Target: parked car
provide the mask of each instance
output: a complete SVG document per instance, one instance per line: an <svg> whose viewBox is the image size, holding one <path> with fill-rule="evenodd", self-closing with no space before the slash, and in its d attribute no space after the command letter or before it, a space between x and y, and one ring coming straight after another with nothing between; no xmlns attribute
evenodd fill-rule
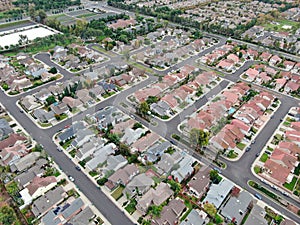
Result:
<svg viewBox="0 0 300 225"><path fill-rule="evenodd" d="M71 176L69 175L68 177L71 182L74 182L76 180Z"/></svg>
<svg viewBox="0 0 300 225"><path fill-rule="evenodd" d="M81 171L81 167L77 165L76 167L75 165L76 170Z"/></svg>
<svg viewBox="0 0 300 225"><path fill-rule="evenodd" d="M217 171L220 175L222 172L219 168L215 167L214 166L213 170Z"/></svg>
<svg viewBox="0 0 300 225"><path fill-rule="evenodd" d="M260 196L257 192L255 195L255 197L260 200L262 199L261 194Z"/></svg>

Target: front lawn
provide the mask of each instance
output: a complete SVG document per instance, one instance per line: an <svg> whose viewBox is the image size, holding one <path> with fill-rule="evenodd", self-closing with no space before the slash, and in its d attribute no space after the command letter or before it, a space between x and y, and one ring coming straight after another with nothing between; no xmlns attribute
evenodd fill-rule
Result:
<svg viewBox="0 0 300 225"><path fill-rule="evenodd" d="M132 215L136 210L137 201L135 199L131 199L129 204L125 207L125 209L128 213Z"/></svg>
<svg viewBox="0 0 300 225"><path fill-rule="evenodd" d="M239 155L237 153L232 150L231 149L227 155L228 158L233 159L237 157Z"/></svg>
<svg viewBox="0 0 300 225"><path fill-rule="evenodd" d="M268 154L264 153L263 154L260 159L261 162L266 162L268 158Z"/></svg>
<svg viewBox="0 0 300 225"><path fill-rule="evenodd" d="M254 168L254 172L257 174L260 173L261 170L259 166L255 166Z"/></svg>
<svg viewBox="0 0 300 225"><path fill-rule="evenodd" d="M288 189L288 190L293 191L295 185L297 181L297 177L296 179L295 175L290 183L284 183L283 186Z"/></svg>
<svg viewBox="0 0 300 225"><path fill-rule="evenodd" d="M243 143L239 142L238 144L237 142L237 146L236 144L237 148L239 148L241 150L243 150L244 149L246 145Z"/></svg>
<svg viewBox="0 0 300 225"><path fill-rule="evenodd" d="M119 186L111 195L116 201L122 197L123 193L122 193L124 189L124 188L125 187Z"/></svg>

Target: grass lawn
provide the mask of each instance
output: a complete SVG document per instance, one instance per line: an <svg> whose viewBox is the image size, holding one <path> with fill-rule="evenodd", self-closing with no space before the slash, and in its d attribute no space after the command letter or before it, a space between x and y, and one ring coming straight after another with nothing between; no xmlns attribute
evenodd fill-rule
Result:
<svg viewBox="0 0 300 225"><path fill-rule="evenodd" d="M123 194L122 192L124 189L124 187L120 186L110 195L116 200L117 200L121 198Z"/></svg>
<svg viewBox="0 0 300 225"><path fill-rule="evenodd" d="M248 182L250 186L256 189L265 194L271 198L277 201L278 201L278 196L272 192L259 185L255 182L254 181L250 181Z"/></svg>
<svg viewBox="0 0 300 225"><path fill-rule="evenodd" d="M101 46L95 45L96 46L92 46L92 49L96 50L100 52L108 55L113 57L115 55L109 51L107 51L103 48Z"/></svg>
<svg viewBox="0 0 300 225"><path fill-rule="evenodd" d="M30 23L30 21L28 20L21 20L23 21L19 21L8 23L2 24L0 25L0 29L6 28L9 27L16 26L28 23Z"/></svg>
<svg viewBox="0 0 300 225"><path fill-rule="evenodd" d="M283 123L283 125L288 127L292 124L290 122L286 121Z"/></svg>
<svg viewBox="0 0 300 225"><path fill-rule="evenodd" d="M264 153L263 154L260 159L261 162L266 162L268 158L268 154Z"/></svg>
<svg viewBox="0 0 300 225"><path fill-rule="evenodd" d="M246 145L243 143L239 142L237 145L237 149L238 147L241 151L242 150L244 149Z"/></svg>
<svg viewBox="0 0 300 225"><path fill-rule="evenodd" d="M64 143L63 143L62 147L65 149L67 149L70 145L73 140L74 139L71 139L69 140Z"/></svg>
<svg viewBox="0 0 300 225"><path fill-rule="evenodd" d="M191 212L193 208L188 208L188 209L181 218L180 221L184 221L189 214Z"/></svg>
<svg viewBox="0 0 300 225"><path fill-rule="evenodd" d="M254 171L257 175L260 171L260 167L259 166L255 166L254 169Z"/></svg>
<svg viewBox="0 0 300 225"><path fill-rule="evenodd" d="M136 210L137 201L135 199L131 199L129 204L125 207L125 209L128 213L132 215Z"/></svg>
<svg viewBox="0 0 300 225"><path fill-rule="evenodd" d="M44 123L38 122L38 124L42 127L49 127L53 125L50 123Z"/></svg>
<svg viewBox="0 0 300 225"><path fill-rule="evenodd" d="M295 32L299 27L300 29L300 22L297 22L289 20L281 19L283 20L278 20L273 22L273 23L264 24L263 26L268 30L277 31L277 32L292 31L292 33L296 33ZM285 29L282 27L286 25L286 26L290 26L293 28L289 29Z"/></svg>
<svg viewBox="0 0 300 225"><path fill-rule="evenodd" d="M295 175L299 175L300 173L300 162L297 167L294 169L294 173Z"/></svg>
<svg viewBox="0 0 300 225"><path fill-rule="evenodd" d="M239 155L237 153L232 150L230 150L230 151L227 155L228 158L232 159L237 157Z"/></svg>
<svg viewBox="0 0 300 225"><path fill-rule="evenodd" d="M80 18L84 18L91 17L97 15L96 13L91 13L93 12L90 13L82 14L75 17Z"/></svg>
<svg viewBox="0 0 300 225"><path fill-rule="evenodd" d="M131 64L131 65L139 69L144 70L148 73L153 74L155 74L155 72L151 69L145 66L135 62L129 64Z"/></svg>
<svg viewBox="0 0 300 225"><path fill-rule="evenodd" d="M283 186L288 189L288 190L293 191L295 185L297 181L297 177L296 179L295 175L290 183L284 183L284 185Z"/></svg>

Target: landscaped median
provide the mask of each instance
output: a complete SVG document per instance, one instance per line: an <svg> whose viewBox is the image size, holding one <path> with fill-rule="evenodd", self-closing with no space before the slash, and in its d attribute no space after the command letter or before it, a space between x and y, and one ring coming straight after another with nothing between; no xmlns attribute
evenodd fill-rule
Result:
<svg viewBox="0 0 300 225"><path fill-rule="evenodd" d="M300 210L297 206L293 205L280 197L275 193L262 186L255 182L251 180L249 180L248 183L249 186L254 189L266 196L270 198L279 204L285 207L292 212L299 215L300 211Z"/></svg>

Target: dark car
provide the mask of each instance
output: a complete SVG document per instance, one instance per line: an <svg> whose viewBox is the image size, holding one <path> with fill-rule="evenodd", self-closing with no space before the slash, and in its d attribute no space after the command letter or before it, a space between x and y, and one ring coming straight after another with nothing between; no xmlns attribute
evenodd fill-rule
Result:
<svg viewBox="0 0 300 225"><path fill-rule="evenodd" d="M76 170L81 171L81 167L79 166L75 166Z"/></svg>

